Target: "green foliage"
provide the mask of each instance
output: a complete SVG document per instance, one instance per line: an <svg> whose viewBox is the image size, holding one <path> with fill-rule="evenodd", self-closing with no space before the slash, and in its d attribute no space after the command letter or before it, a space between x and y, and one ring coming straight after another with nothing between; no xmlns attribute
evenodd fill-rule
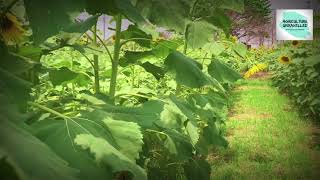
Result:
<svg viewBox="0 0 320 180"><path fill-rule="evenodd" d="M220 82L222 83L224 82L233 83L239 79L241 79L241 75L237 72L217 59L213 59L211 63L208 67L208 72L209 74Z"/></svg>
<svg viewBox="0 0 320 180"><path fill-rule="evenodd" d="M49 37L57 34L61 31L68 32L73 34L80 33L79 37L91 27L97 20L97 16L90 18L83 22L74 22L76 15L80 13L83 9L84 5L84 1L74 2L69 0L65 1L60 0L53 2L46 2L39 0L24 0L25 6L33 33L34 43L41 43Z"/></svg>
<svg viewBox="0 0 320 180"><path fill-rule="evenodd" d="M190 160L190 162L186 164L185 163L184 169L186 173L186 178L189 180L200 179L205 180L209 180L210 178L210 174L207 173L210 172L210 164L208 164L208 162L202 159L197 159L195 160Z"/></svg>
<svg viewBox="0 0 320 180"><path fill-rule="evenodd" d="M219 76L207 61L201 62L179 52L184 41L179 36L169 39L160 39L149 29L150 25L146 25L146 20L156 25L172 28L177 32L185 32L186 42L191 48L200 48L215 37L211 34L221 28L226 32L230 29L230 20L224 16L223 9L240 10L234 5L215 6L206 2L187 1L183 0L166 1L94 0L44 2L37 0L23 0L32 33L32 40L26 43L6 44L1 41L0 51L3 58L0 63L0 95L3 105L0 109L1 115L1 129L0 136L5 140L0 143L0 166L6 168L1 173L17 179L111 179L208 179L211 171L205 158L208 154L208 149L214 146L228 146L217 125L224 122L224 109L227 103L226 91L221 84L227 81L231 84L237 79L234 71L222 62L218 65L223 70ZM115 43L101 39L96 31L85 33L94 27L100 14L107 14L116 17L116 26ZM222 43L208 44L206 55L221 56L226 49ZM80 23L75 20L81 11L89 12L92 16ZM121 18L128 18L132 23L127 30L121 31ZM101 88L97 90L92 81L101 83ZM29 83L30 77L37 78L37 83ZM178 85L182 85L180 94L176 92ZM21 112L14 110L17 103ZM214 74L217 78L208 76L207 69L210 75ZM205 7L205 11L201 12L201 7ZM110 88L110 92L105 91Z"/></svg>
<svg viewBox="0 0 320 180"><path fill-rule="evenodd" d="M59 85L60 85L65 82L72 82L70 81L80 84L85 84L90 83L90 80L86 75L79 73L74 72L65 67L63 67L61 68L56 70L54 69L49 71L49 78L52 83L54 86Z"/></svg>
<svg viewBox="0 0 320 180"><path fill-rule="evenodd" d="M198 48L202 47L204 44L208 43L213 36L212 35L213 31L217 29L216 27L209 23L205 21L197 21L193 22L188 25L186 33L188 44L190 47L195 49Z"/></svg>
<svg viewBox="0 0 320 180"><path fill-rule="evenodd" d="M175 74L176 81L180 84L193 88L198 88L203 86L208 85L211 83L210 79L200 70L202 69L201 64L192 59L185 56L181 53L177 52L173 52L167 57L165 61L165 65L168 67L169 71L173 71Z"/></svg>
<svg viewBox="0 0 320 180"><path fill-rule="evenodd" d="M69 180L77 180L77 169L71 169L64 160L59 157L49 148L38 139L30 134L25 128L23 124L19 123L20 125L13 123L13 119L2 114L1 116L0 137L2 139L0 145L0 158L4 160L8 164L12 166L13 170L20 179L31 179L35 180L50 179L52 180L58 178ZM1 175L8 173L1 169Z"/></svg>
<svg viewBox="0 0 320 180"><path fill-rule="evenodd" d="M152 36L137 28L139 27L132 25L130 25L127 30L121 32L121 38L126 40L130 40L131 39L138 44L143 47L145 47L150 48L151 44Z"/></svg>
<svg viewBox="0 0 320 180"><path fill-rule="evenodd" d="M211 55L215 56L219 56L225 49L225 46L224 48L223 44L215 42L213 42L205 44L203 48L206 52L210 52Z"/></svg>
<svg viewBox="0 0 320 180"><path fill-rule="evenodd" d="M138 0L136 5L138 9L140 9L142 13L146 18L150 20L150 22L157 25L161 27L165 27L174 29L178 31L179 32L184 32L190 8L191 8L192 1L178 0L173 1L169 0L157 1L151 0Z"/></svg>
<svg viewBox="0 0 320 180"><path fill-rule="evenodd" d="M234 50L239 56L244 57L245 57L246 53L247 53L247 49L246 45L245 45L241 43L236 43L238 44L235 44L233 48L234 48Z"/></svg>
<svg viewBox="0 0 320 180"><path fill-rule="evenodd" d="M0 143L0 155L1 163L0 178L16 179L33 179L37 180L44 179L52 179L61 178L71 180L77 179L77 170L70 168L64 160L58 156L46 145L30 133L29 128L24 122L26 119L26 115L21 113L27 105L27 100L30 98L31 84L19 77L20 73L25 71L25 69L17 69L25 66L17 66L15 71L11 72L10 66L1 64L0 67L0 99L3 104L0 108L0 138L2 139ZM0 51L4 61L12 60L12 64L15 64L15 61L21 61L25 60L17 56L12 56L5 46L3 42L0 42L1 46Z"/></svg>
<svg viewBox="0 0 320 180"><path fill-rule="evenodd" d="M75 143L80 146L84 149L89 149L91 153L95 155L95 160L100 164L104 164L107 166L111 167L113 172L128 171L130 171L134 176L133 180L134 179L138 180L142 180L147 179L146 173L130 159L121 153L111 145L104 139L102 138L94 137L93 135L83 134L79 134L75 139Z"/></svg>
<svg viewBox="0 0 320 180"><path fill-rule="evenodd" d="M281 51L287 51L290 57L293 57L293 63L288 65L280 65L276 63L273 66L274 73L273 78L274 85L284 92L291 96L294 101L299 107L301 111L302 115L308 116L315 119L319 118L320 107L319 92L319 75L320 71L318 50L320 45L308 43L304 43L298 47L282 47Z"/></svg>

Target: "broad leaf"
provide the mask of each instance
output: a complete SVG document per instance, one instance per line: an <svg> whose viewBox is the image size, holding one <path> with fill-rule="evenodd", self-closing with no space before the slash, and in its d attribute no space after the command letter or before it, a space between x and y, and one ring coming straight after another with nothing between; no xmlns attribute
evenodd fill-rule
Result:
<svg viewBox="0 0 320 180"><path fill-rule="evenodd" d="M169 152L170 153L176 156L178 159L183 160L187 159L192 156L192 152L193 148L192 145L187 137L181 133L175 130L171 129L166 129L162 132L166 135L164 142L164 146Z"/></svg>
<svg viewBox="0 0 320 180"><path fill-rule="evenodd" d="M24 2L29 21L33 32L34 43L41 43L49 37L57 34L61 31L62 32L69 32L82 34L90 28L96 22L97 16L94 17L82 22L75 22L75 18L85 9L85 2L82 0L77 1L67 0L48 1L36 0L24 0Z"/></svg>
<svg viewBox="0 0 320 180"><path fill-rule="evenodd" d="M0 96L3 96L10 99L10 102L13 102L20 105L25 106L27 101L29 98L29 93L31 90L31 83L28 82L21 79L7 71L1 68L0 69Z"/></svg>
<svg viewBox="0 0 320 180"><path fill-rule="evenodd" d="M308 66L314 66L320 63L320 55L317 55L309 57L304 60L304 64Z"/></svg>
<svg viewBox="0 0 320 180"><path fill-rule="evenodd" d="M125 156L110 144L109 142L102 138L96 137L92 135L88 134L80 134L78 135L77 135L74 141L78 145L85 150L89 150L94 156L96 161L101 165L106 165L107 167L111 167L113 172L129 171L134 175L133 179L138 180L142 180L147 179L147 176L144 170L137 165L136 165L134 161L130 160L129 158Z"/></svg>
<svg viewBox="0 0 320 180"><path fill-rule="evenodd" d="M62 179L69 180L77 180L77 170L70 168L64 160L59 157L47 146L20 126L18 126L7 119L6 120L2 113L0 124L0 159L4 158L7 163L10 164L19 178L20 179L41 180L45 179L50 180Z"/></svg>
<svg viewBox="0 0 320 180"><path fill-rule="evenodd" d="M165 73L165 70L164 72L163 68L160 67L153 64L149 62L146 62L140 65L146 70L146 71L150 73L158 80L164 77Z"/></svg>
<svg viewBox="0 0 320 180"><path fill-rule="evenodd" d="M113 137L120 150L120 152L130 159L131 161L135 162L135 160L139 158L139 153L141 150L143 142L142 139L142 134L140 130L140 125L139 127L136 123L130 122L128 122L116 120L109 118L102 121L107 125L107 126Z"/></svg>
<svg viewBox="0 0 320 180"><path fill-rule="evenodd" d="M217 11L214 11L212 16L206 17L205 20L209 23L223 30L224 32L227 36L229 35L232 21L231 20L228 16L224 14L224 12L220 10L215 10Z"/></svg>
<svg viewBox="0 0 320 180"><path fill-rule="evenodd" d="M74 82L80 84L86 84L91 81L90 80L87 76L81 73L77 73L72 71L65 67L61 67L63 68L49 70L49 78L53 85L55 86L60 85L66 82Z"/></svg>
<svg viewBox="0 0 320 180"><path fill-rule="evenodd" d="M182 43L182 42L175 40L160 40L156 43L155 44L153 48L152 46L152 53L157 57L161 59L165 59L169 54L177 49Z"/></svg>
<svg viewBox="0 0 320 180"><path fill-rule="evenodd" d="M113 16L118 14L122 14L123 15L128 19L135 23L141 24L145 23L145 19L143 18L139 12L133 5L130 0L85 0L86 5L86 9L89 13L93 14L102 13L107 14Z"/></svg>
<svg viewBox="0 0 320 180"><path fill-rule="evenodd" d="M153 56L153 55L152 51L126 51L124 56L120 59L120 62L119 62L122 67L128 66L130 64L139 64L138 62L146 58L154 57Z"/></svg>
<svg viewBox="0 0 320 180"><path fill-rule="evenodd" d="M228 143L226 139L222 136L220 134L217 128L214 123L210 123L205 127L203 128L201 133L200 138L196 146L197 151L204 155L208 153L208 151L209 147L214 146L228 147Z"/></svg>
<svg viewBox="0 0 320 180"><path fill-rule="evenodd" d="M100 119L103 119L108 116L116 120L123 120L125 121L138 123L143 129L147 128L151 128L154 127L154 124L160 121L160 115L164 108L165 103L160 101L149 101L138 107L128 107L118 106L108 105L108 104L103 106L99 109L96 109L89 114L91 114L96 117Z"/></svg>
<svg viewBox="0 0 320 180"><path fill-rule="evenodd" d="M118 165L121 164L127 164L129 160L135 166L134 162L137 158L142 146L142 135L139 127L136 123L114 120L107 116L101 118L98 114L92 113L92 114L83 112L81 117L73 118L64 117L64 120L43 120L33 125L33 129L35 130L35 134L46 143L58 154L70 163L71 166L80 169L81 177L83 179L110 179L110 176L117 171L121 171L125 170L128 171L132 170L129 166L122 167L125 169L119 169ZM113 154L108 154L111 146L112 148L112 152L119 156L121 156L123 161L118 164L112 163L105 164L105 167L99 165L98 159L93 159L83 149L75 144L84 145L77 140L82 133L105 141L110 147L101 152L106 154L105 158L113 158Z"/></svg>
<svg viewBox="0 0 320 180"><path fill-rule="evenodd" d="M31 90L31 83L28 82L18 77L21 73L27 71L26 67L30 67L28 63L19 57L15 56L11 54L7 51L7 47L3 44L5 43L0 42L0 54L2 58L0 62L0 96L8 99L9 103L19 104L21 106L26 106L27 101L29 97L29 93ZM3 107L7 107L4 101L2 101L3 105Z"/></svg>
<svg viewBox="0 0 320 180"><path fill-rule="evenodd" d="M192 48L199 48L210 41L213 37L213 32L218 29L217 28L211 24L205 21L196 21L189 24L188 23L187 34L187 41L188 45Z"/></svg>
<svg viewBox="0 0 320 180"><path fill-rule="evenodd" d="M217 59L213 59L208 67L208 72L212 77L216 79L220 82L225 82L232 83L242 78L240 74L219 60Z"/></svg>
<svg viewBox="0 0 320 180"><path fill-rule="evenodd" d="M175 78L178 83L192 88L199 88L206 85L213 84L213 82L208 76L204 74L200 68L200 64L194 60L183 55L182 53L176 51L172 53L165 59L165 64L168 68L168 70L174 72L175 74Z"/></svg>
<svg viewBox="0 0 320 180"><path fill-rule="evenodd" d="M74 139L77 135L86 133L87 134L91 134L95 136L107 139L115 145L111 134L106 130L105 126L102 121L98 121L83 119L54 120L50 119L46 119L35 123L32 127L34 130L36 136L48 145L51 149L68 162L70 166L80 170L80 174L81 180L98 179L96 180L112 179L112 171L110 168L104 167L99 166L89 154L74 143Z"/></svg>
<svg viewBox="0 0 320 180"><path fill-rule="evenodd" d="M204 45L203 49L207 50L206 51L211 53L211 55L217 56L221 54L225 49L224 45L220 43L216 42L211 42L213 43L208 43L205 45Z"/></svg>
<svg viewBox="0 0 320 180"><path fill-rule="evenodd" d="M19 47L19 49L18 54L25 57L32 59L34 61L39 62L40 60L41 54L42 56L42 50L41 48L30 45L29 46L25 46Z"/></svg>
<svg viewBox="0 0 320 180"><path fill-rule="evenodd" d="M25 72L26 72L34 67L34 66L39 65L39 64L35 62L30 59L26 58L14 53L8 52L7 53L2 55L2 58L0 62L0 68L4 69L9 72L16 75L20 75Z"/></svg>
<svg viewBox="0 0 320 180"><path fill-rule="evenodd" d="M109 116L116 120L121 120L125 121L138 123L144 130L148 128L152 129L156 127L169 128L181 128L183 123L187 119L176 106L172 103L170 101L166 102L151 100L137 107L128 107L108 105L108 104L101 106L101 108L95 110L90 113L90 117L94 116L98 118L102 119Z"/></svg>
<svg viewBox="0 0 320 180"><path fill-rule="evenodd" d="M192 1L178 0L173 1L171 0L163 0L159 1L157 0L138 0L136 5L138 9L140 9L141 13L152 23L161 27L165 27L170 29L174 29L178 31L179 32L184 32L189 12L191 7Z"/></svg>
<svg viewBox="0 0 320 180"><path fill-rule="evenodd" d="M139 29L138 27L134 25L130 25L127 30L121 32L121 38L127 40L133 39L131 40L139 44L140 46L150 48L152 39L152 36Z"/></svg>
<svg viewBox="0 0 320 180"><path fill-rule="evenodd" d="M245 56L247 53L247 48L245 44L240 43L236 43L235 45L234 43L233 49L239 56L244 57L245 57Z"/></svg>
<svg viewBox="0 0 320 180"><path fill-rule="evenodd" d="M193 146L195 146L197 143L200 137L199 132L200 131L197 123L198 122L192 121L191 120L187 122L186 126L186 130L189 137Z"/></svg>
<svg viewBox="0 0 320 180"><path fill-rule="evenodd" d="M125 17L133 22L137 23L138 24L143 25L145 23L145 19L143 17L140 13L138 9L137 9L132 5L131 0L112 0L115 2L116 8L118 8L120 12L124 15L125 15ZM109 8L113 8L115 7L111 7Z"/></svg>

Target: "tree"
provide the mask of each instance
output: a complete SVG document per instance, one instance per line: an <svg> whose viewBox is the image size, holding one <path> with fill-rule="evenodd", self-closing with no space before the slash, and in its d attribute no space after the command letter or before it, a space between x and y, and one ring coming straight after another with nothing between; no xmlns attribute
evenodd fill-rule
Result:
<svg viewBox="0 0 320 180"><path fill-rule="evenodd" d="M270 22L271 16L270 17L271 11L270 7L271 5L269 1L270 0L245 0L244 3L244 11L243 13L231 12L229 14L232 20L232 34L240 39L241 38L246 38L247 42L254 38L259 38L260 44L263 42L263 39L268 37L267 26L270 26Z"/></svg>

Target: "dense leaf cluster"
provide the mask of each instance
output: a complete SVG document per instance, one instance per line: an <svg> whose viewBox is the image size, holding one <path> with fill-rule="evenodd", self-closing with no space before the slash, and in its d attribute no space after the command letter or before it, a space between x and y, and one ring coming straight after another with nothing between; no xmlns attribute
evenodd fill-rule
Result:
<svg viewBox="0 0 320 180"><path fill-rule="evenodd" d="M30 40L23 43L0 41L0 99L2 103L0 110L0 136L2 140L0 144L0 179L25 179L29 180L58 179L104 180L109 179L209 179L211 170L206 158L209 148L219 146L226 147L228 143L221 134L218 127L223 123L224 117L223 111L227 103L227 90L230 85L242 77L212 53L206 64L187 56L187 46L198 48L209 42L214 31L229 30L229 20L224 16L223 9L240 11L242 2L238 0L229 0L214 6L218 14L195 14L197 8L207 6L201 1L186 1L182 0L158 1L102 0L58 1L23 0L29 27L32 32ZM102 14L107 14L115 17L115 28L114 43L106 42L99 38L96 27L97 19ZM183 32L185 38L157 39L157 34L152 28L150 22L156 25L174 29L178 33ZM231 52L244 56L246 52L242 44L232 44L237 47ZM74 18L84 10L92 14L88 19L80 21ZM124 18L129 19L132 23L127 30L121 32L121 22ZM100 89L99 82L110 83L110 92ZM80 43L84 33L91 43ZM179 51L184 44L184 54ZM222 44L216 45L221 48Z"/></svg>
<svg viewBox="0 0 320 180"><path fill-rule="evenodd" d="M298 42L300 46L296 47L290 44L282 48L282 54L279 54L279 56L287 56L292 59L292 63L288 65L280 65L274 67L274 72L273 79L274 85L284 92L291 96L293 100L298 106L304 116L308 116L315 119L318 119L320 114L320 101L319 97L320 89L319 85L320 79L319 77L320 69L319 44L317 40L313 43L306 43Z"/></svg>

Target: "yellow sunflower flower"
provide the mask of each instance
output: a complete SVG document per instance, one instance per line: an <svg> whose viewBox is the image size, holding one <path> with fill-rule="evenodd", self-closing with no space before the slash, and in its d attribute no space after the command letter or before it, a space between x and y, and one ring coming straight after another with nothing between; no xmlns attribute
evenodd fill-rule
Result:
<svg viewBox="0 0 320 180"><path fill-rule="evenodd" d="M238 41L238 38L235 36L231 36L231 40L234 44L235 43Z"/></svg>
<svg viewBox="0 0 320 180"><path fill-rule="evenodd" d="M286 56L287 55L283 55L281 56L280 56L278 60L279 60L280 63L285 64L290 64L292 62L290 57Z"/></svg>
<svg viewBox="0 0 320 180"><path fill-rule="evenodd" d="M25 31L24 30L22 27L22 25L17 19L15 16L9 13L7 13L3 15L0 15L0 33L5 42L11 42L9 41L17 42L21 39Z"/></svg>
<svg viewBox="0 0 320 180"><path fill-rule="evenodd" d="M296 40L293 40L292 42L292 46L297 47L300 45L300 42Z"/></svg>
<svg viewBox="0 0 320 180"><path fill-rule="evenodd" d="M254 65L244 74L244 78L248 79L249 78L255 74L262 71L266 70L266 69L268 66L268 64L263 63L259 63L255 65Z"/></svg>

